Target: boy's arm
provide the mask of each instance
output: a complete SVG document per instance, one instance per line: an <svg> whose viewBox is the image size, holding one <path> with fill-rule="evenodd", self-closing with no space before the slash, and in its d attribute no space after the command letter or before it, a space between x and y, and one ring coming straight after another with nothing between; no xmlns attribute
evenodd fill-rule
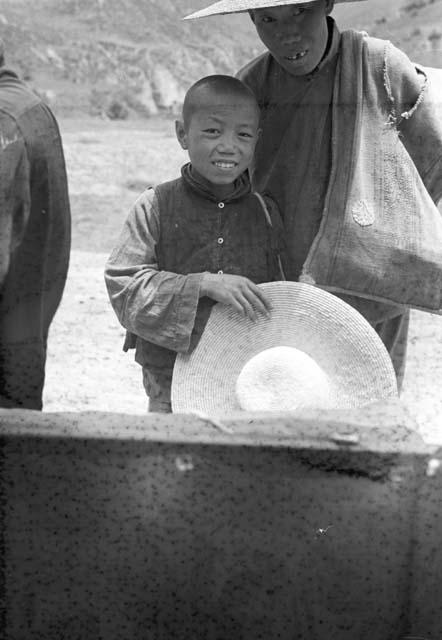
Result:
<svg viewBox="0 0 442 640"><path fill-rule="evenodd" d="M116 246L110 256L105 269L105 281L111 303L121 324L129 331L148 341L179 352L186 352L189 347L200 295L200 289L203 273L185 275L158 270L156 247L159 239L159 215L154 191L150 189L142 194L132 208L124 225Z"/></svg>
<svg viewBox="0 0 442 640"><path fill-rule="evenodd" d="M429 193L436 204L442 197L442 72L440 79L425 70L421 70L401 51L394 46L390 45L387 51L387 70L391 93L396 114L396 120L400 138L414 162Z"/></svg>

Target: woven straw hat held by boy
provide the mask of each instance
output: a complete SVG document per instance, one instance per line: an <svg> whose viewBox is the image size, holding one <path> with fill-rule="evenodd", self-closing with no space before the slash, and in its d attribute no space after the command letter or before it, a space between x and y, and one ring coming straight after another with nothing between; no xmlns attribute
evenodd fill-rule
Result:
<svg viewBox="0 0 442 640"><path fill-rule="evenodd" d="M288 282L276 282L259 285L273 305L269 319L261 315L256 324L225 305L217 304L213 309L204 333L198 345L191 354L180 354L176 360L172 384L172 409L176 412L195 411L217 416L236 411L286 411L315 408L330 409L358 407L374 401L397 396L397 385L393 367L387 351L377 333L357 311L333 295L307 284Z"/></svg>

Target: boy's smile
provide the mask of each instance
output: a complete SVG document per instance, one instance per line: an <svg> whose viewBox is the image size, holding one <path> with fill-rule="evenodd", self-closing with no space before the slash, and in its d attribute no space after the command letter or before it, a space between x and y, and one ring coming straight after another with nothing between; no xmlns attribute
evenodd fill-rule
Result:
<svg viewBox="0 0 442 640"><path fill-rule="evenodd" d="M230 185L248 168L252 160L258 136L259 112L256 104L250 99L241 96L221 95L206 92L202 97L200 106L194 111L186 128L183 122L177 122L176 127L177 137L182 147L187 150L193 168L204 178L215 185Z"/></svg>
<svg viewBox="0 0 442 640"><path fill-rule="evenodd" d="M329 0L320 0L312 3L288 5L252 10L250 14L261 40L267 47L273 56L286 71L296 76L306 75L315 69L321 60L327 44L328 36L327 17L333 6L333 2Z"/></svg>

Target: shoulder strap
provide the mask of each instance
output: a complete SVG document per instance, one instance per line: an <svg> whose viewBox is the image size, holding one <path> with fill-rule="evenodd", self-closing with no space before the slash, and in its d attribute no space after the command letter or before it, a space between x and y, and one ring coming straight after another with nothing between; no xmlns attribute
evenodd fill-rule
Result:
<svg viewBox="0 0 442 640"><path fill-rule="evenodd" d="M271 228L273 225L269 211L266 203L264 199L261 194L257 192L252 193L256 196L260 203L264 212L267 222Z"/></svg>
<svg viewBox="0 0 442 640"><path fill-rule="evenodd" d="M262 195L257 192L252 192L257 198L260 203L264 213L267 223L272 230L274 226L265 200ZM281 276L281 279L285 282L286 278L281 259L278 249L276 249L276 255Z"/></svg>

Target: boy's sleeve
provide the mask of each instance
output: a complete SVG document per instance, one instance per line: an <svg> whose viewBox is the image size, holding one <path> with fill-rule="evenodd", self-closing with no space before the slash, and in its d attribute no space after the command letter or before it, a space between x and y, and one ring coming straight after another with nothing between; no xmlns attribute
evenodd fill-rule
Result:
<svg viewBox="0 0 442 640"><path fill-rule="evenodd" d="M156 249L160 234L160 223L157 201L154 190L150 189L142 194L129 213L116 246L110 256L105 269L105 281L111 303L121 324L130 332L148 341L178 352L186 352L189 348L191 336L198 305L202 273L183 275L159 270Z"/></svg>
<svg viewBox="0 0 442 640"><path fill-rule="evenodd" d="M389 84L386 91L390 91L400 138L411 157L432 199L437 203L442 197L442 72L439 79L435 70L434 75L410 61L406 54L390 44L387 52L386 67Z"/></svg>

